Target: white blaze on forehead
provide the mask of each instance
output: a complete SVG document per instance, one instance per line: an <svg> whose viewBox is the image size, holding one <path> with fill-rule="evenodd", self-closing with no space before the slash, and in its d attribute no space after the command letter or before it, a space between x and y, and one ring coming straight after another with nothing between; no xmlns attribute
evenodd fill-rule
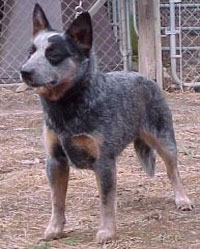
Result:
<svg viewBox="0 0 200 249"><path fill-rule="evenodd" d="M53 36L55 35L59 35L61 34L55 31L49 32L43 31L41 32L37 35L33 41L33 42L36 47L36 49L37 49L41 50L40 49L44 50L48 47L49 43L48 39Z"/></svg>

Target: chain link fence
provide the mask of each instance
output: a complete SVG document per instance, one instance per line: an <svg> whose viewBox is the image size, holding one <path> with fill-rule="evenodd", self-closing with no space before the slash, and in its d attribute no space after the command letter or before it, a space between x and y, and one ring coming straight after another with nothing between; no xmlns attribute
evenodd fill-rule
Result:
<svg viewBox="0 0 200 249"><path fill-rule="evenodd" d="M183 81L188 82L193 82L195 83L200 82L200 2L195 4L195 0L193 3L187 4L183 4L181 8L182 22L181 21L182 39L182 67Z"/></svg>
<svg viewBox="0 0 200 249"><path fill-rule="evenodd" d="M20 83L20 78L19 71L21 66L26 59L27 55L27 51L31 43L32 27L32 14L33 8L36 2L40 3L44 9L53 27L58 30L66 29L75 17L75 7L79 5L79 0L0 0L0 83ZM164 72L167 72L169 83L174 82L182 86L191 86L200 82L200 0L161 0L161 31ZM134 0L82 0L84 10L91 10L96 4L100 3L99 7L93 13L94 45L97 56L100 69L105 72L114 70L131 69L132 57L133 43L131 49L131 36L130 21L132 18L132 11Z"/></svg>
<svg viewBox="0 0 200 249"><path fill-rule="evenodd" d="M35 3L38 2L44 9L53 27L58 30L66 29L75 17L75 7L79 5L79 0L8 0L0 0L0 83L20 83L20 78L19 71L21 66L26 59L27 55L27 51L31 43L32 27L32 13ZM94 45L97 56L100 69L104 71L122 70L127 56L126 48L126 44L127 24L125 21L128 10L126 5L126 1L112 0L105 1L89 0L82 0L84 10L90 10L95 4L100 3L98 10L93 12Z"/></svg>
<svg viewBox="0 0 200 249"><path fill-rule="evenodd" d="M162 0L161 3L161 32L162 36L163 56L163 64L166 70L172 74L172 78L171 80L182 87L187 86L191 86L199 85L200 81L200 0L190 0L176 1Z"/></svg>

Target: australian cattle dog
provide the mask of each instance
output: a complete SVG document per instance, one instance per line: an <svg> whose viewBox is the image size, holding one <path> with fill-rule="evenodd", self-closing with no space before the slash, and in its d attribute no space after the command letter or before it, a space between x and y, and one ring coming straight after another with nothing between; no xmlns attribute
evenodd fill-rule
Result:
<svg viewBox="0 0 200 249"><path fill-rule="evenodd" d="M92 47L93 41L92 21L88 12L84 12L75 19L65 32L57 32L52 28L42 8L36 3L33 13L33 41L28 59L21 68L21 75L26 84L36 89L41 101L45 120L44 131L44 138L47 158L46 163L46 169L51 188L52 204L52 214L44 236L46 240L61 238L65 221L65 203L70 167L73 166L79 169L86 169L93 170L96 177L100 198L100 225L96 236L97 242L102 243L114 237L116 232L115 211L116 189L116 157L132 142L142 166L150 176L154 176L155 162L155 151L159 154L165 163L169 179L172 184L175 196L175 202L178 209L183 210L190 210L194 207L184 191L177 167L177 150L172 121L172 115L159 88L158 84L135 72L117 72L103 73L97 70Z"/></svg>

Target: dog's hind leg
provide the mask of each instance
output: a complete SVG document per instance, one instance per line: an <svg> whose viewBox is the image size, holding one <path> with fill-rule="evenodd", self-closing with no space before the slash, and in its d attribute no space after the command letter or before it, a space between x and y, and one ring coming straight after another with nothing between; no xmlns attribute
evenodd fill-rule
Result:
<svg viewBox="0 0 200 249"><path fill-rule="evenodd" d="M165 163L167 171L167 174L172 184L175 196L175 202L178 209L183 210L192 210L193 206L192 202L190 200L187 196L180 178L179 173L177 166L177 149L175 140L174 135L172 130L168 131L161 132L163 131L161 131L157 136L149 132L143 132L142 137L146 143L154 147Z"/></svg>
<svg viewBox="0 0 200 249"><path fill-rule="evenodd" d="M47 228L44 235L44 239L47 240L57 239L62 237L63 228L65 223L65 214L64 216L65 208L65 199L67 190L69 175L69 168L68 164L61 147L59 144L55 133L47 129L45 131L45 141L47 156L47 162L46 169L51 188L52 210L51 217Z"/></svg>
<svg viewBox="0 0 200 249"><path fill-rule="evenodd" d="M100 197L100 226L96 236L96 239L98 243L103 243L115 237L116 230L115 217L115 209L116 187L116 169L113 160L105 160L104 165L102 164L97 167L95 171L96 179Z"/></svg>
<svg viewBox="0 0 200 249"><path fill-rule="evenodd" d="M155 162L156 160L154 150L151 146L147 145L142 139L138 138L134 141L134 147L139 160L140 161L142 166L146 172L150 177L153 177L155 173Z"/></svg>

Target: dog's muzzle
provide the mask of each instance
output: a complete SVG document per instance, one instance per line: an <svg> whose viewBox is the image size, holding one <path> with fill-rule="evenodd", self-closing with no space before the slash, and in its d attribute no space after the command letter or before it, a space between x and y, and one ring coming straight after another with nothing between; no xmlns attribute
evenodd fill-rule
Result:
<svg viewBox="0 0 200 249"><path fill-rule="evenodd" d="M45 82L37 82L39 81L35 79L35 73L33 69L31 70L27 70L23 69L19 72L21 73L22 80L28 85L32 87L45 87L50 88L54 87L57 83L57 80L53 80L49 82L43 83Z"/></svg>

